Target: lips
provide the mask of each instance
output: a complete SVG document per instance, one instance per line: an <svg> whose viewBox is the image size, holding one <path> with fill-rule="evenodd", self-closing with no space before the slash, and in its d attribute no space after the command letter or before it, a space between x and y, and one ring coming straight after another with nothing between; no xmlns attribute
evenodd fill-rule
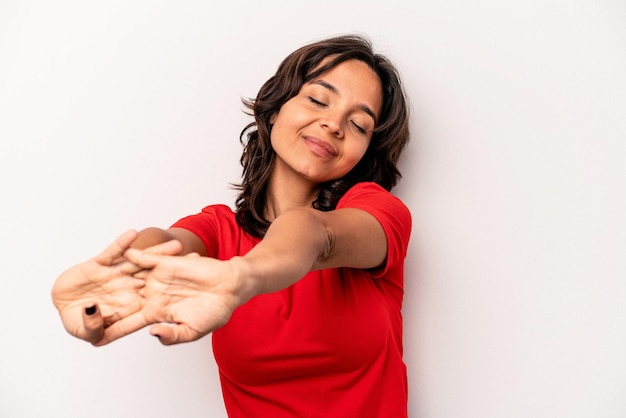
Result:
<svg viewBox="0 0 626 418"><path fill-rule="evenodd" d="M326 158L332 158L337 156L337 150L328 142L322 139L316 137L304 136L304 141L311 151L321 157Z"/></svg>

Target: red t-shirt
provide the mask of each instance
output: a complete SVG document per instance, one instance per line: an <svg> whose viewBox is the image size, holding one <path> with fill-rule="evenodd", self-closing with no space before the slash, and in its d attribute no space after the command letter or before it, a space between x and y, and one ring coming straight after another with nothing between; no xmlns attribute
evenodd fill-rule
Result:
<svg viewBox="0 0 626 418"><path fill-rule="evenodd" d="M289 288L270 294L258 295L235 310L228 323L213 333L213 349L218 366L227 413L232 417L356 417L407 417L407 387L406 368L403 361L401 308L403 293L403 269L411 228L411 216L406 206L398 199L375 183L360 183L349 190L338 203L337 208L359 208L373 215L381 224L386 234L388 245L387 259L383 267L373 270L339 268L311 272ZM237 225L233 211L223 204L205 207L201 213L181 219L174 226L191 230L203 241L210 256L223 260L246 253L260 241L248 235Z"/></svg>

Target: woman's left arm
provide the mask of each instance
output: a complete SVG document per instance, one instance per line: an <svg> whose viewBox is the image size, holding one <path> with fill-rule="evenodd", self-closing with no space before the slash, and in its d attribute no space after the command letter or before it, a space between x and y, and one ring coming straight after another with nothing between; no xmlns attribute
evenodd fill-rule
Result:
<svg viewBox="0 0 626 418"><path fill-rule="evenodd" d="M289 211L278 217L271 225L262 241L241 259L242 267L252 282L256 293L267 293L280 290L293 284L310 271L336 267L348 267L365 269L378 267L384 263L387 251L387 242L384 230L375 217L364 210L352 208L344 208L328 212L324 212L313 209L303 208Z"/></svg>

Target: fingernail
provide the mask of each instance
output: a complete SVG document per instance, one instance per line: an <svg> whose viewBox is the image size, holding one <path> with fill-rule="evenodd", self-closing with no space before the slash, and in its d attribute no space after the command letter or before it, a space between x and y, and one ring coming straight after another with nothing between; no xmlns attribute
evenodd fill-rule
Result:
<svg viewBox="0 0 626 418"><path fill-rule="evenodd" d="M95 305L90 307L85 308L85 313L90 316L96 313L96 307Z"/></svg>

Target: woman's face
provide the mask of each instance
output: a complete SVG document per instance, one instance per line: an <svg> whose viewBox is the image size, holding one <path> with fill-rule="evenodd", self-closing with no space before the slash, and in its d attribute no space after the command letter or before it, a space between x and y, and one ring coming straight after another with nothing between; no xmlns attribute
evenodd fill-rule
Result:
<svg viewBox="0 0 626 418"><path fill-rule="evenodd" d="M338 65L302 86L298 94L286 102L272 118L271 142L276 155L273 175L298 176L316 184L340 178L349 172L364 155L368 147L382 107L382 84L376 73L366 64L357 60L348 60Z"/></svg>

